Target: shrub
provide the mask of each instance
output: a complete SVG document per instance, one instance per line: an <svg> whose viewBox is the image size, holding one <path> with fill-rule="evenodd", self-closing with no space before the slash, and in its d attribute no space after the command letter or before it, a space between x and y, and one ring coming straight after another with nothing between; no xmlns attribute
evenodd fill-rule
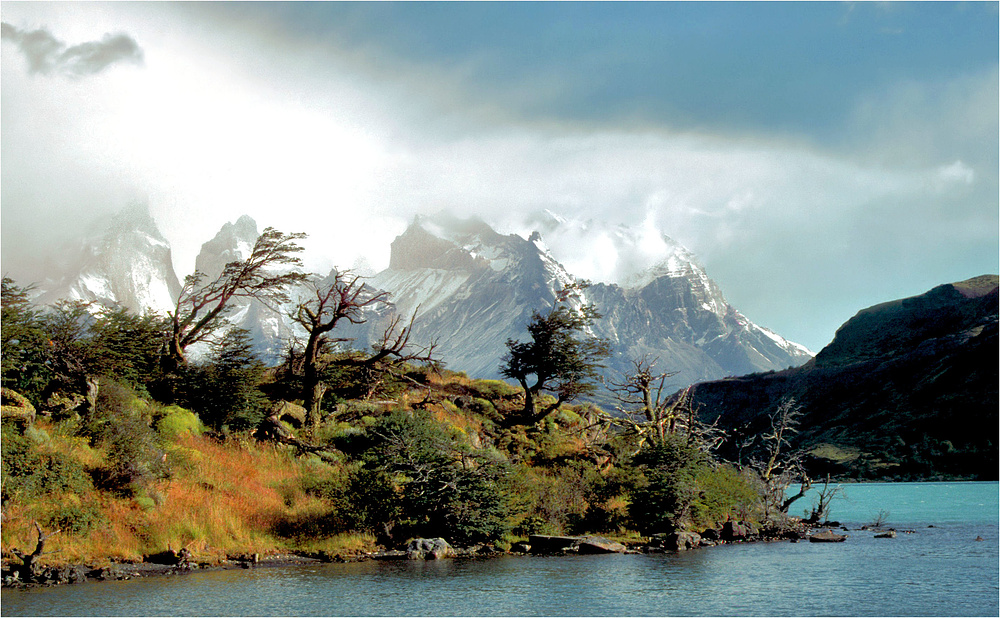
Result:
<svg viewBox="0 0 1000 618"><path fill-rule="evenodd" d="M64 533L83 536L92 531L102 520L101 512L97 504L92 501L82 501L75 495L66 503L61 505L49 515L47 522L48 528L60 530Z"/></svg>
<svg viewBox="0 0 1000 618"><path fill-rule="evenodd" d="M477 397L488 400L492 402L496 402L502 399L516 397L521 393L519 388L501 380L475 380L470 384L469 389L474 392Z"/></svg>
<svg viewBox="0 0 1000 618"><path fill-rule="evenodd" d="M71 457L55 452L41 452L32 440L19 432L9 424L5 424L2 433L2 481L2 499L5 504L8 500L26 501L46 495L61 492L82 494L92 490L93 486L83 467Z"/></svg>
<svg viewBox="0 0 1000 618"><path fill-rule="evenodd" d="M204 431L204 426L197 415L190 411L175 405L164 408L156 422L156 429L164 438L172 440L184 434L201 435Z"/></svg>
<svg viewBox="0 0 1000 618"><path fill-rule="evenodd" d="M369 493L377 486L377 504L364 497L367 526L381 524L385 531L396 528L393 536L407 535L442 536L459 545L497 540L507 534L510 496L505 463L484 452L471 452L468 445L458 440L456 431L426 415L396 411L379 420L369 431L373 444L362 454L366 469L354 478L366 481L372 485L357 488ZM381 517L376 509L389 506L392 517Z"/></svg>
<svg viewBox="0 0 1000 618"><path fill-rule="evenodd" d="M722 464L701 471L696 478L697 494L691 505L691 518L694 525L701 528L715 527L736 515L741 520L753 519L753 514L761 500L760 494L743 474L731 465Z"/></svg>
<svg viewBox="0 0 1000 618"><path fill-rule="evenodd" d="M680 436L670 435L659 445L652 446L638 454L635 461L643 474L632 494L629 515L635 527L644 534L668 532L689 527L691 523L691 507L698 496L696 478L712 466L709 456L688 444Z"/></svg>
<svg viewBox="0 0 1000 618"><path fill-rule="evenodd" d="M166 454L159 446L156 434L141 420L129 417L123 417L107 422L102 426L98 441L106 450L105 465L94 471L94 480L100 488L126 496L131 496L154 480L166 477L169 470L166 464Z"/></svg>

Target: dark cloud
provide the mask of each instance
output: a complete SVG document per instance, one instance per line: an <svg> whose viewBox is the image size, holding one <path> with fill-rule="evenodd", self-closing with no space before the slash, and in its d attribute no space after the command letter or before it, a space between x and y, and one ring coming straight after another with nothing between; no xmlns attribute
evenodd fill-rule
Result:
<svg viewBox="0 0 1000 618"><path fill-rule="evenodd" d="M27 59L29 72L44 74L62 74L75 77L79 77L98 73L118 62L142 63L144 53L136 41L126 34L105 34L101 40L85 42L69 47L44 29L29 31L22 30L7 23L1 23L0 28L0 38L16 45Z"/></svg>

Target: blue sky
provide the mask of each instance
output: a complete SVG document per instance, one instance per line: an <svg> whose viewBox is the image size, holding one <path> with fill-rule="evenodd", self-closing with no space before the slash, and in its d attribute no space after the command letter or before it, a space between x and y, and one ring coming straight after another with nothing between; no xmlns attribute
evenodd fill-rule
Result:
<svg viewBox="0 0 1000 618"><path fill-rule="evenodd" d="M502 231L529 234L534 214L545 208L564 217L593 221L592 231L621 224L659 230L693 250L735 306L761 325L817 350L830 341L837 327L863 307L998 269L998 3L725 3L71 3L3 2L2 105L2 243L4 272L29 279L46 274L46 248L70 239L99 215L145 201L173 246L178 273L190 271L198 247L224 223L248 212L263 225L310 232L314 267L388 264L388 244L416 214L444 209L481 216ZM656 255L612 255L606 270L586 260L587 244L551 238L557 257L582 276L608 281Z"/></svg>

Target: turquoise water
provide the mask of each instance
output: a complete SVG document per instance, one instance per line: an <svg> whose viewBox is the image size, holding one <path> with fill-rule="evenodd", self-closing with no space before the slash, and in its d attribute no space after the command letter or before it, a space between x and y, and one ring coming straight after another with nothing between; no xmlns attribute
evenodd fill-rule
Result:
<svg viewBox="0 0 1000 618"><path fill-rule="evenodd" d="M932 482L928 483L860 483L830 484L830 488L836 488L838 493L831 503L829 519L852 524L872 523L881 510L888 513L887 526L989 523L997 524L1000 517L1000 494L997 483L964 483ZM821 487L814 486L805 496L791 506L788 513L800 516L813 505Z"/></svg>
<svg viewBox="0 0 1000 618"><path fill-rule="evenodd" d="M31 591L3 591L2 612L4 616L52 615L479 616L618 616L709 615L732 616L997 616L1000 611L1000 525L1000 494L996 483L845 484L843 498L835 502L831 516L851 528L869 521L880 509L889 511L889 525L915 530L891 540L874 539L872 532L851 529L846 543L824 544L779 542L724 546L674 554L553 557L507 557L485 560L452 560L426 563L402 561L199 573L183 576L124 582L95 583ZM808 507L804 500L793 508Z"/></svg>

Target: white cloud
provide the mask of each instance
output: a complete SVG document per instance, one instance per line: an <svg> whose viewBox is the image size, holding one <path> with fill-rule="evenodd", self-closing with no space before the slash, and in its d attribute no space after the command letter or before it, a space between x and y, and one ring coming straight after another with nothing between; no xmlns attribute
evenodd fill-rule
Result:
<svg viewBox="0 0 1000 618"><path fill-rule="evenodd" d="M388 264L389 244L415 214L449 209L456 214L477 214L504 232L530 233L536 223L529 215L545 208L592 226L552 247L572 271L596 280L619 280L670 250L664 232L696 253L738 306L755 319L780 330L780 324L759 317L769 303L787 304L803 282L814 294L837 294L851 277L868 269L884 244L905 255L907 236L921 240L955 223L956 208L934 203L997 187L990 156L968 150L985 144L995 151L996 121L996 80L959 77L935 98L927 85L912 84L860 100L846 144L838 153L777 138L673 133L654 127L631 129L518 122L467 92L445 70L408 64L405 80L391 70L376 71L327 41L290 41L260 25L239 24L231 29L174 16L174 5L68 5L65 12L41 4L47 29L68 40L95 40L118 22L144 47L144 66L134 71L104 71L85 80L33 80L17 57L3 53L4 269L23 256L39 254L59 227L78 229L91 213L120 209L128 200L145 199L174 248L178 273L190 272L198 248L225 222L250 213L260 225L310 233L307 246L316 270L364 259L378 270ZM963 202L962 226L996 218L995 197L987 213L980 201ZM28 31L28 5L5 4L4 20ZM626 247L614 239L618 223L640 228L640 242ZM916 106L903 104L916 92Z"/></svg>

